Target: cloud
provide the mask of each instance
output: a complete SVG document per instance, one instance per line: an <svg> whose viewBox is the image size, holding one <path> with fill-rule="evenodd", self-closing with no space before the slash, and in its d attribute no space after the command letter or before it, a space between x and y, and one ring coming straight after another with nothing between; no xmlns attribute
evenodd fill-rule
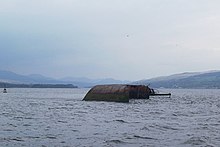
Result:
<svg viewBox="0 0 220 147"><path fill-rule="evenodd" d="M212 68L216 69L220 68L216 63L220 59L218 54L220 46L219 41L220 11L218 7L220 2L216 1L195 0L191 1L180 0L176 1L168 0L169 1L157 0L153 1L149 0L124 0L120 1L116 0L55 0L52 2L49 0L30 1L26 0L13 0L9 1L0 1L0 15L1 19L0 30L1 61L0 65L2 69L17 71L21 73L42 73L51 76L55 76L59 77L64 76L109 77L124 79L139 79L157 76L165 74L181 72L189 70L204 70Z"/></svg>

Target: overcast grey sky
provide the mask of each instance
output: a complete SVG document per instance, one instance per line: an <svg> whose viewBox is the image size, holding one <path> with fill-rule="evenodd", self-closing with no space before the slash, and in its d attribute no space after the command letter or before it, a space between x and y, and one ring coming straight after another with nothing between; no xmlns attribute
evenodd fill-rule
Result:
<svg viewBox="0 0 220 147"><path fill-rule="evenodd" d="M110 77L118 79L136 80L189 71L197 71L216 70L220 69L220 0L0 0L0 69L13 71L22 74L40 73L47 76L58 77L70 76L77 77L102 78Z"/></svg>

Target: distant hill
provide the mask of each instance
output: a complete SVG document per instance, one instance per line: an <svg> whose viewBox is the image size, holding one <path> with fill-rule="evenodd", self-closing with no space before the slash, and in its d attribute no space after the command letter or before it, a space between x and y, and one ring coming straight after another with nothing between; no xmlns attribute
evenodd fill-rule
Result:
<svg viewBox="0 0 220 147"><path fill-rule="evenodd" d="M134 82L117 80L111 78L101 79L91 79L84 77L67 77L59 79L52 78L43 76L43 75L38 74L26 75L22 75L9 71L4 71L0 70L0 87L3 87L6 82L8 87L27 87L31 88L36 87L46 88L53 87L67 88L86 87L91 87L95 85L108 84L135 84L150 85L150 87L155 88L194 88L201 89L203 88L208 89L215 88L220 89L220 71L195 72L188 72L166 76L159 77L150 79L142 80Z"/></svg>
<svg viewBox="0 0 220 147"><path fill-rule="evenodd" d="M134 82L136 84L150 85L153 88L192 88L203 89L201 88L210 89L215 88L219 89L220 87L220 71L211 71L207 72L195 72L189 73L191 72L186 73L176 74L174 75L161 77Z"/></svg>
<svg viewBox="0 0 220 147"><path fill-rule="evenodd" d="M10 71L6 71L0 70L0 81L1 83L18 84L32 84L33 87L33 84L42 84L49 84L49 86L53 86L50 84L64 84L63 86L66 84L70 84L75 85L79 87L91 87L95 85L104 84L123 84L130 83L130 81L126 81L116 80L111 78L101 79L89 79L85 77L76 78L74 77L67 77L59 79L52 78L43 76L44 75L37 74L25 75L21 75Z"/></svg>
<svg viewBox="0 0 220 147"><path fill-rule="evenodd" d="M78 87L71 84L18 84L8 83L4 83L0 82L0 88L78 88Z"/></svg>
<svg viewBox="0 0 220 147"><path fill-rule="evenodd" d="M35 74L31 75L26 75L28 76L18 74L10 71L4 71L0 70L0 81L9 83L20 84L38 83L42 83L53 84L61 82L57 80L52 78L47 77L40 75Z"/></svg>
<svg viewBox="0 0 220 147"><path fill-rule="evenodd" d="M59 79L65 82L67 82L74 83L74 84L79 86L80 87L91 87L95 85L110 84L126 84L131 83L131 81L127 81L117 80L112 78L98 79L90 79L83 77L77 78L71 77L67 77L65 78Z"/></svg>

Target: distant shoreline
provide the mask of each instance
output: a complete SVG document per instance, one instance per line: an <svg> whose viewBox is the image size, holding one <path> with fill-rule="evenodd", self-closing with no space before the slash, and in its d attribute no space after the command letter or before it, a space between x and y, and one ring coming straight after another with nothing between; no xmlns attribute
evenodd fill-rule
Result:
<svg viewBox="0 0 220 147"><path fill-rule="evenodd" d="M72 84L18 84L4 83L0 83L0 88L6 88L4 87L9 88L77 88L79 87Z"/></svg>

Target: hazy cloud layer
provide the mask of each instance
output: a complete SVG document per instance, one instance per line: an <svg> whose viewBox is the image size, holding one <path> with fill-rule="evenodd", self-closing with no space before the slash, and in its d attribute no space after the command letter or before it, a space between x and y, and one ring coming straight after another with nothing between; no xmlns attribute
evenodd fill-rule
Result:
<svg viewBox="0 0 220 147"><path fill-rule="evenodd" d="M205 0L109 0L39 0L35 1L25 0L9 0L5 1L0 1L0 60L0 68L13 71L24 74L35 73L40 73L49 76L57 77L68 76L84 76L92 78L102 77L113 77L113 78L134 80L187 71L201 71L213 69L220 69L220 44L219 40L220 36L220 1L216 0L209 1Z"/></svg>

